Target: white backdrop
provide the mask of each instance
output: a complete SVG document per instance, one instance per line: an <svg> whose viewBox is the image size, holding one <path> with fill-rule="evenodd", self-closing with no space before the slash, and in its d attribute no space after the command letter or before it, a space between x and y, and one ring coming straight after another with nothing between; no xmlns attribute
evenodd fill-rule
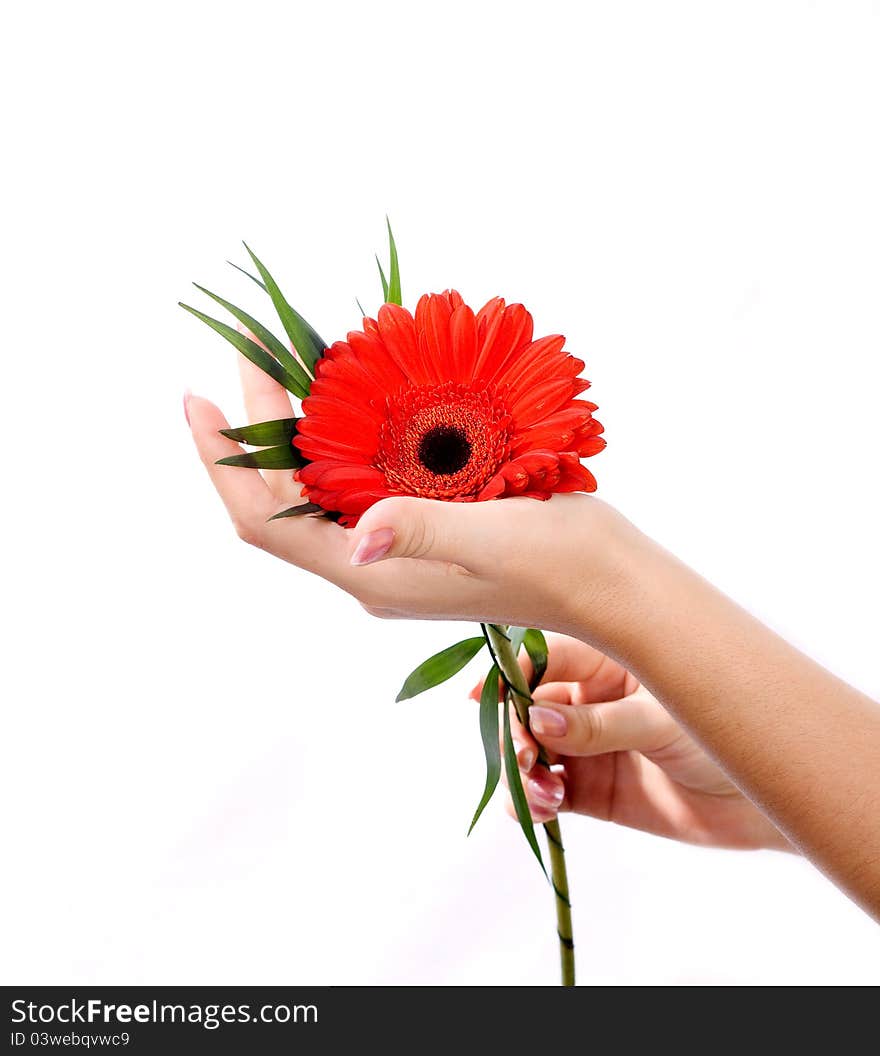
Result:
<svg viewBox="0 0 880 1056"><path fill-rule="evenodd" d="M610 446L593 464L603 497L831 669L877 695L878 383L880 15L872 2L648 3L157 3L145 8L89 1L18 6L8 15L1 84L7 111L0 286L6 303L2 413L7 453L3 559L3 982L14 983L554 983L552 899L517 831L495 804L469 841L464 835L483 780L475 707L464 698L475 669L431 697L393 704L399 681L419 659L461 636L458 626L377 623L334 589L237 542L192 450L180 403L185 386L214 398L240 423L234 353L176 306L192 279L255 307L248 282L224 265L246 237L319 330L334 338L358 322L353 297L377 306L373 251L384 247L383 214L390 212L400 245L406 299L453 284L474 304L497 293L527 302L540 332L562 331L586 362ZM805 863L774 853L706 852L581 819L567 819L581 979L593 983L880 983L878 929Z"/></svg>

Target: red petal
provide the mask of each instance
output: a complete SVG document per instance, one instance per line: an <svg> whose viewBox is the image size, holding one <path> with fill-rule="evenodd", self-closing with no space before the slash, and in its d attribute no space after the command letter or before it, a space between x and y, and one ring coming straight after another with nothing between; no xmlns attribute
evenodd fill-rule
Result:
<svg viewBox="0 0 880 1056"><path fill-rule="evenodd" d="M454 376L454 363L450 330L450 320L452 313L452 308L448 300L443 295L432 295L429 299L424 316L424 327L422 331L424 353L432 367L433 379L438 382L457 380Z"/></svg>
<svg viewBox="0 0 880 1056"><path fill-rule="evenodd" d="M299 471L299 480L305 484L316 485L321 489L335 491L355 490L360 491L378 487L382 488L386 487L385 477L378 469L361 464L347 464L335 461L325 460L310 463Z"/></svg>
<svg viewBox="0 0 880 1056"><path fill-rule="evenodd" d="M578 380L550 378L551 379L528 389L510 406L517 432L542 420L557 411L571 399L579 384Z"/></svg>
<svg viewBox="0 0 880 1056"><path fill-rule="evenodd" d="M376 450L370 451L367 445L359 447L355 444L350 445L332 441L323 437L310 437L299 434L293 440L294 445L308 458L313 461L318 461L322 459L330 459L345 462L362 462L369 465Z"/></svg>
<svg viewBox="0 0 880 1056"><path fill-rule="evenodd" d="M478 353L473 379L493 380L496 375L516 352L531 341L533 328L532 317L520 303L507 306L487 331Z"/></svg>
<svg viewBox="0 0 880 1056"><path fill-rule="evenodd" d="M433 372L429 370L423 362L419 350L416 325L413 318L407 310L398 305L384 304L379 312L379 327L385 347L397 365L412 383L418 385L429 384L433 379Z"/></svg>
<svg viewBox="0 0 880 1056"><path fill-rule="evenodd" d="M378 334L365 334L353 332L348 335L350 347L361 367L374 381L383 403L386 395L394 394L407 380L407 376L393 360L390 356Z"/></svg>
<svg viewBox="0 0 880 1056"><path fill-rule="evenodd" d="M585 438L577 442L577 453L580 458L589 457L602 451L607 445L606 440L600 436L594 436Z"/></svg>
<svg viewBox="0 0 880 1056"><path fill-rule="evenodd" d="M505 491L505 479L502 473L496 473L476 496L477 501L487 501L498 497Z"/></svg>
<svg viewBox="0 0 880 1056"><path fill-rule="evenodd" d="M454 372L452 380L466 382L471 380L475 363L477 346L476 341L476 320L473 312L466 304L462 304L453 311L450 321L450 334Z"/></svg>
<svg viewBox="0 0 880 1056"><path fill-rule="evenodd" d="M505 370L498 375L496 382L499 386L508 385L514 390L521 381L525 384L538 375L545 364L558 358L566 339L560 335L550 335L533 341L523 349L518 357L510 362Z"/></svg>

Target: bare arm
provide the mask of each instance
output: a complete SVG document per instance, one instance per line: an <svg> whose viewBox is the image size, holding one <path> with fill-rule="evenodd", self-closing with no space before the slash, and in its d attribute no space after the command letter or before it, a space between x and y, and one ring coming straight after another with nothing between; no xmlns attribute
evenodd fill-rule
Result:
<svg viewBox="0 0 880 1056"><path fill-rule="evenodd" d="M880 919L880 706L806 657L661 548L642 537L632 546L625 585L620 592L620 616L612 650L720 763L736 783L813 862L866 909Z"/></svg>

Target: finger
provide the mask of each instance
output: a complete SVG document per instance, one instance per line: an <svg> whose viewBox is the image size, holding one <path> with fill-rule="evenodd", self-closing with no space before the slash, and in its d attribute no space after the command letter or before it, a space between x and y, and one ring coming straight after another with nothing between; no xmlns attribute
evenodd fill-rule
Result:
<svg viewBox="0 0 880 1056"><path fill-rule="evenodd" d="M250 423L294 417L293 408L287 391L275 380L245 357L239 353L238 363L245 406ZM260 344L252 334L244 330L245 335Z"/></svg>
<svg viewBox="0 0 880 1056"><path fill-rule="evenodd" d="M553 819L563 807L565 796L565 785L561 775L542 766L537 766L529 776L521 776L522 785L533 821L543 823ZM515 808L510 797L507 777L504 774L504 782L507 789L507 810L516 818Z"/></svg>
<svg viewBox="0 0 880 1056"><path fill-rule="evenodd" d="M492 565L491 555L505 550L505 538L509 535L511 518L498 516L495 503L458 503L418 498L395 497L380 501L366 512L352 533L352 565L364 565L390 558L416 558L452 563L476 573ZM508 504L520 501L510 498Z"/></svg>
<svg viewBox="0 0 880 1056"><path fill-rule="evenodd" d="M253 423L293 417L293 410L287 391L273 379L243 356L238 355L238 364L245 405L249 422ZM301 488L294 482L292 470L263 470L264 478L275 496L289 505L296 503L301 494Z"/></svg>
<svg viewBox="0 0 880 1056"><path fill-rule="evenodd" d="M529 718L532 731L537 741L550 751L569 756L588 756L630 750L642 752L655 751L675 738L677 730L671 717L647 691L641 689L627 697L617 700L594 704L567 705L544 700L532 707Z"/></svg>
<svg viewBox="0 0 880 1056"><path fill-rule="evenodd" d="M533 769L538 758L539 747L534 737L519 721L514 704L509 704L511 736L514 746L520 770L525 774L529 774ZM500 740L502 758L504 753L503 734Z"/></svg>
<svg viewBox="0 0 880 1056"><path fill-rule="evenodd" d="M637 680L622 666L585 642L563 635L548 635L548 666L541 683L542 687L550 683L577 683L581 688L571 702L583 704L618 699L635 690L638 685ZM527 678L531 679L534 670L528 655L524 653L520 661Z"/></svg>
<svg viewBox="0 0 880 1056"><path fill-rule="evenodd" d="M257 470L215 465L218 459L242 453L241 446L220 434L218 430L228 428L228 424L222 413L213 403L196 396L188 396L186 403L187 414L195 444L201 459L217 491L224 503L238 533L243 539L253 539L266 520L278 510L278 504Z"/></svg>

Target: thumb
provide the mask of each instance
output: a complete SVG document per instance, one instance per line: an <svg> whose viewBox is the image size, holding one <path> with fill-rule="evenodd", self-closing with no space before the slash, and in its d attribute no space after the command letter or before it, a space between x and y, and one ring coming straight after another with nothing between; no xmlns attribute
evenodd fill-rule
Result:
<svg viewBox="0 0 880 1056"><path fill-rule="evenodd" d="M379 502L366 511L352 532L350 564L359 566L390 558L418 558L455 563L472 571L486 564L486 554L499 542L488 522L496 520L486 514L493 503L469 504L408 497L393 497Z"/></svg>
<svg viewBox="0 0 880 1056"><path fill-rule="evenodd" d="M536 739L547 749L560 755L583 757L621 751L650 752L673 740L678 731L673 720L665 710L643 687L630 695L617 700L594 704L568 705L542 700L536 702L529 710L530 729Z"/></svg>

